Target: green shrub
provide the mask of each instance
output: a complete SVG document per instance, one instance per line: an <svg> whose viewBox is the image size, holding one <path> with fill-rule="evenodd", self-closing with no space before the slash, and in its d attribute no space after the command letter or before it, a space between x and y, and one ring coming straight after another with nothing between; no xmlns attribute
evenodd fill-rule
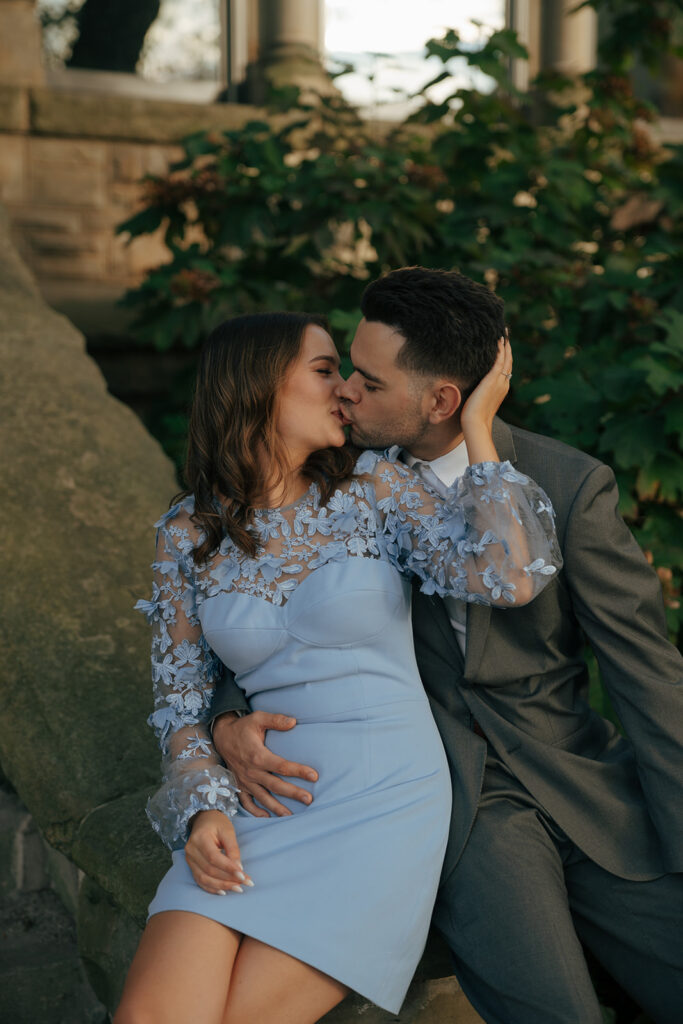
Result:
<svg viewBox="0 0 683 1024"><path fill-rule="evenodd" d="M663 15L680 7L678 0L653 2L647 12L633 0L594 0L611 14L611 31L603 38L599 67L576 83L552 75L536 81L532 94L519 95L509 83L508 62L525 54L511 31L495 32L477 53L463 49L455 31L427 44L428 52L444 60L443 80L449 80L449 60L460 56L496 80L493 92L457 89L441 104L427 101L408 120L385 132L364 122L340 97L322 97L308 104L293 89L274 98L285 113L220 135L197 133L184 141L185 157L167 176L148 178L146 208L119 228L134 237L163 227L173 261L154 270L125 300L136 308L138 336L160 349L198 346L210 326L234 313L283 308L327 312L342 349L357 323L359 298L366 281L393 267L414 264L457 269L495 289L505 300L515 355L515 385L504 415L514 423L566 440L613 465L620 485L622 511L661 577L673 632L683 620L678 598L683 557L679 510L682 493L683 383L683 262L681 256L683 147L656 145L647 126L654 112L634 95L627 72L634 57L656 60L671 44ZM183 403L169 410L167 444L177 454Z"/></svg>

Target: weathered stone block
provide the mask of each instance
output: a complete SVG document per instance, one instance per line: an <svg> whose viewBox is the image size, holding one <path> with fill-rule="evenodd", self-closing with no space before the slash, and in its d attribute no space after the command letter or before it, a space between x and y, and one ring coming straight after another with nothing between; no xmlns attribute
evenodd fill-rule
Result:
<svg viewBox="0 0 683 1024"><path fill-rule="evenodd" d="M19 888L17 875L16 852L16 835L28 816L28 812L14 792L4 786L0 790L0 898L15 894Z"/></svg>
<svg viewBox="0 0 683 1024"><path fill-rule="evenodd" d="M326 1024L368 1024L390 1024L394 1022L402 1024L483 1024L482 1019L471 1006L454 977L412 984L400 1013L395 1015L382 1010L358 996L351 995L332 1011L321 1019Z"/></svg>
<svg viewBox="0 0 683 1024"><path fill-rule="evenodd" d="M144 172L144 152L142 146L127 143L117 142L112 145L112 168L114 181L135 182L139 181Z"/></svg>
<svg viewBox="0 0 683 1024"><path fill-rule="evenodd" d="M54 250L50 252L37 252L31 246L26 255L26 259L32 269L40 278L67 279L99 280L105 277L108 264L105 252L86 252L72 253L66 256L61 252Z"/></svg>
<svg viewBox="0 0 683 1024"><path fill-rule="evenodd" d="M29 196L37 202L59 204L66 206L104 206L107 201L107 183L105 170L92 166L63 165L58 163L36 162L31 165Z"/></svg>
<svg viewBox="0 0 683 1024"><path fill-rule="evenodd" d="M75 920L77 912L78 896L82 872L67 858L45 842L46 868L51 886L67 910Z"/></svg>
<svg viewBox="0 0 683 1024"><path fill-rule="evenodd" d="M106 1024L106 1009L96 998L85 976L77 948L74 923L53 893L48 890L0 903L0 1020L17 1024Z"/></svg>
<svg viewBox="0 0 683 1024"><path fill-rule="evenodd" d="M26 188L25 181L27 168L26 157L26 140L20 136L0 135L0 201L7 203L19 203L26 198Z"/></svg>
<svg viewBox="0 0 683 1024"><path fill-rule="evenodd" d="M23 132L28 131L30 122L30 111L29 96L27 88L19 85L9 84L0 84L0 131L7 132ZM0 146L5 144L3 139Z"/></svg>
<svg viewBox="0 0 683 1024"><path fill-rule="evenodd" d="M15 855L15 876L18 889L23 892L37 892L47 887L49 883L47 871L45 844L33 818L27 813L16 832L14 837Z"/></svg>
<svg viewBox="0 0 683 1024"><path fill-rule="evenodd" d="M0 77L2 81L17 85L26 84L40 84L44 79L40 30L31 0L4 0L0 5Z"/></svg>
<svg viewBox="0 0 683 1024"><path fill-rule="evenodd" d="M44 305L33 281L12 250L4 221L0 226L0 398L4 411L0 435L6 493L2 505L3 544L0 565L4 578L13 580L0 599L7 649L1 689L0 756L5 772L50 842L67 855L82 819L92 810L158 780L158 752L145 722L151 703L148 669L149 632L143 618L131 610L136 598L149 593L154 521L176 488L172 465L132 412L110 396L98 368L85 354L83 338L67 321ZM16 573L16 552L21 552L22 573Z"/></svg>
<svg viewBox="0 0 683 1024"><path fill-rule="evenodd" d="M76 836L73 848L73 859L85 872L89 878L101 886L129 916L142 926L146 919L148 905L162 876L170 866L170 855L151 828L144 811L151 790L142 790L123 797L95 810L85 818Z"/></svg>
<svg viewBox="0 0 683 1024"><path fill-rule="evenodd" d="M121 910L101 887L86 877L81 886L78 915L78 943L84 967L90 983L98 998L113 1012L119 1003L126 975L138 944L142 930L139 924Z"/></svg>
<svg viewBox="0 0 683 1024"><path fill-rule="evenodd" d="M75 234L83 230L83 217L81 211L71 210L64 210L62 206L36 205L36 203L12 205L10 217L13 228L27 234L34 229L45 230L55 233L64 233Z"/></svg>
<svg viewBox="0 0 683 1024"><path fill-rule="evenodd" d="M93 168L104 169L109 162L109 147L107 143L96 140L63 138L45 138L38 136L32 136L29 140L29 151L31 162L36 164L43 163L53 167L58 165L73 168Z"/></svg>
<svg viewBox="0 0 683 1024"><path fill-rule="evenodd" d="M262 109L237 104L197 104L102 93L56 90L42 87L31 90L32 125L35 131L45 135L70 136L76 123L82 137L163 143L173 143L201 129L221 130L241 127L249 120L265 116Z"/></svg>

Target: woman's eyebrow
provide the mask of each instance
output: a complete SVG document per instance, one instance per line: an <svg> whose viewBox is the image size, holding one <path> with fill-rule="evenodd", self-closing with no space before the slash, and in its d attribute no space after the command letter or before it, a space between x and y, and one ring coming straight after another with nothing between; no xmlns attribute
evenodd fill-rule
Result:
<svg viewBox="0 0 683 1024"><path fill-rule="evenodd" d="M318 361L323 361L327 362L336 367L340 366L340 360L338 356L332 356L327 354L314 357L310 360L309 359L309 364Z"/></svg>

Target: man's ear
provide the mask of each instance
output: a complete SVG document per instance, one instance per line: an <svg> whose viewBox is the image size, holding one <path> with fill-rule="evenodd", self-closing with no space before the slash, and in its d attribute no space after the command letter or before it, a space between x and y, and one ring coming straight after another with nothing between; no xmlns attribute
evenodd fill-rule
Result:
<svg viewBox="0 0 683 1024"><path fill-rule="evenodd" d="M450 381L439 381L433 388L429 413L429 419L431 423L440 423L452 417L461 408L462 394L458 386Z"/></svg>

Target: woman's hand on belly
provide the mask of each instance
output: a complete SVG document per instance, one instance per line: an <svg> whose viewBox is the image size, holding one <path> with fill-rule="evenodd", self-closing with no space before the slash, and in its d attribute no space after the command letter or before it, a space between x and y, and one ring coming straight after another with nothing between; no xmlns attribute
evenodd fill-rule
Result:
<svg viewBox="0 0 683 1024"><path fill-rule="evenodd" d="M254 883L244 872L240 859L240 852L234 828L228 817L221 811L210 810L199 812L193 819L190 836L185 848L186 860L196 882L201 888L212 894L224 895L229 891L242 892L241 883L251 887Z"/></svg>

